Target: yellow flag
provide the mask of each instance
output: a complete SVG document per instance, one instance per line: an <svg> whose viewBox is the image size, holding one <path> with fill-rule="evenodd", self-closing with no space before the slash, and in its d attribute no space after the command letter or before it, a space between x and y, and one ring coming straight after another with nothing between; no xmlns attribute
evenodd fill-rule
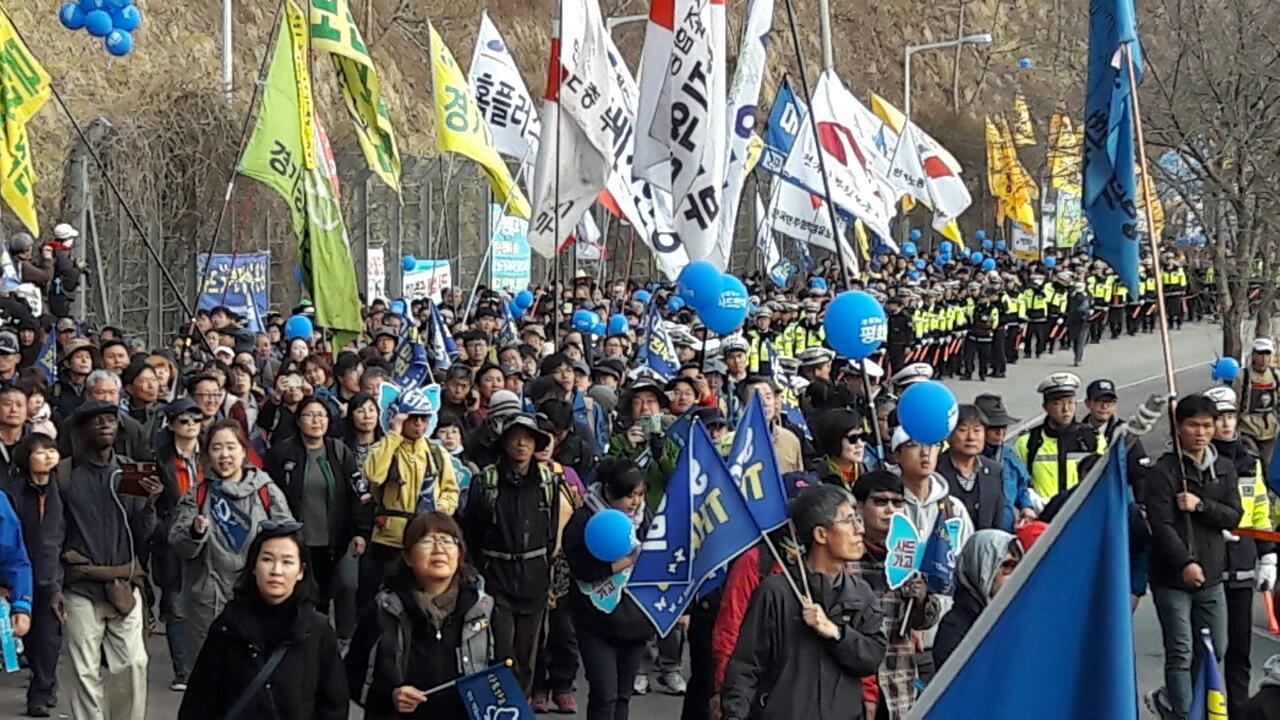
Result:
<svg viewBox="0 0 1280 720"><path fill-rule="evenodd" d="M355 129L356 135L369 168L399 195L400 189L401 159L389 114L381 96L379 79L369 52L362 39L347 0L314 0L309 3L312 44L316 50L330 53L346 107Z"/></svg>
<svg viewBox="0 0 1280 720"><path fill-rule="evenodd" d="M1033 146L1037 144L1036 136L1029 109L1025 97L1020 93L1016 93L1014 101L1014 116L1013 135L1016 146Z"/></svg>
<svg viewBox="0 0 1280 720"><path fill-rule="evenodd" d="M1050 119L1047 159L1050 184L1053 189L1080 196L1082 192L1082 183L1081 172L1083 145L1083 136L1082 129L1074 129L1070 116L1058 111Z"/></svg>
<svg viewBox="0 0 1280 720"><path fill-rule="evenodd" d="M990 117L985 116L985 132L987 163L988 167L987 174L988 189L992 196L996 198L1002 197L1005 183L1004 178L1006 172L1005 167L1005 157L1002 147L1002 138L998 129ZM998 215L997 222L1002 224L1003 218Z"/></svg>
<svg viewBox="0 0 1280 720"><path fill-rule="evenodd" d="M18 36L6 14L0 13L0 128L3 134L0 143L0 166L4 173L0 186L0 195L34 237L39 237L39 228L35 205L34 188L35 176L26 124L49 98L51 94L50 78Z"/></svg>
<svg viewBox="0 0 1280 720"><path fill-rule="evenodd" d="M1154 223L1153 236L1158 239L1162 237L1165 221L1163 206L1150 174L1143 174L1141 167L1135 166L1135 174L1141 178L1145 178L1144 187L1139 187L1139 218L1142 223L1146 223L1145 207L1150 203L1152 219Z"/></svg>
<svg viewBox="0 0 1280 720"><path fill-rule="evenodd" d="M897 133L901 133L906 121L905 115L890 103L873 92L870 97L872 111L884 122ZM958 161L943 147L939 144L936 149L939 158L957 175L961 175L963 171Z"/></svg>
<svg viewBox="0 0 1280 720"><path fill-rule="evenodd" d="M430 41L437 126L437 147L442 152L457 152L477 162L488 175L496 202L508 202L507 215L530 218L530 206L494 146L488 125L481 115L467 82L451 53L445 45L433 25L429 25Z"/></svg>
<svg viewBox="0 0 1280 720"><path fill-rule="evenodd" d="M993 196L997 199L996 214L997 223L1002 224L1007 216L1022 225L1028 232L1035 233L1034 201L1038 196L1038 191L1034 182L1017 157L1015 144L1007 120L1001 115L998 125L988 117L985 124L988 164L988 186Z"/></svg>

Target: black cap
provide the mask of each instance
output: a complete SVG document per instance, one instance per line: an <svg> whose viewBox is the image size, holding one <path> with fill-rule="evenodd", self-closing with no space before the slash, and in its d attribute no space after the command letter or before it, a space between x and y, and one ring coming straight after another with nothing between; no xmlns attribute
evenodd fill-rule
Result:
<svg viewBox="0 0 1280 720"><path fill-rule="evenodd" d="M164 408L164 412L167 418L170 423L174 422L180 416L187 413L198 413L203 414L199 409L195 402L189 397L181 397L168 404Z"/></svg>
<svg viewBox="0 0 1280 720"><path fill-rule="evenodd" d="M119 409L116 405L100 400L88 400L80 405L74 412L71 417L73 425L80 425L99 415L111 413L112 414L117 413Z"/></svg>
<svg viewBox="0 0 1280 720"><path fill-rule="evenodd" d="M718 426L729 427L730 424L720 409L716 407L706 407L696 411L698 417L706 428L711 429Z"/></svg>
<svg viewBox="0 0 1280 720"><path fill-rule="evenodd" d="M1118 399L1118 395L1113 381L1106 379L1098 379L1090 383L1087 387L1086 394L1086 398L1091 401L1105 398Z"/></svg>

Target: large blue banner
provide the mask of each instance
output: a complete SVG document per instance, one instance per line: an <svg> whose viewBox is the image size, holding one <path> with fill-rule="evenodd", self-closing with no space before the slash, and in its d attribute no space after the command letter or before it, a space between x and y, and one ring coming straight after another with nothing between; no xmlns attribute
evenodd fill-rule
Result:
<svg viewBox="0 0 1280 720"><path fill-rule="evenodd" d="M531 250L527 239L528 221L523 219L502 214L502 204L490 204L490 226L492 230L492 253L490 269L490 284L493 289L505 290L514 293L529 287L531 280Z"/></svg>
<svg viewBox="0 0 1280 720"><path fill-rule="evenodd" d="M677 583L688 583L691 578L692 564L692 484L690 475L691 461L689 454L682 452L668 482L664 497L652 521L628 584L633 587ZM688 445L693 426L687 413L668 429L668 436L682 448Z"/></svg>
<svg viewBox="0 0 1280 720"><path fill-rule="evenodd" d="M246 328L256 331L262 330L261 319L269 310L269 279L270 265L269 252L244 254L213 254L210 262L210 255L202 253L197 256L197 268L203 268L208 265L208 275L199 295L198 308L206 310L222 305L247 318Z"/></svg>

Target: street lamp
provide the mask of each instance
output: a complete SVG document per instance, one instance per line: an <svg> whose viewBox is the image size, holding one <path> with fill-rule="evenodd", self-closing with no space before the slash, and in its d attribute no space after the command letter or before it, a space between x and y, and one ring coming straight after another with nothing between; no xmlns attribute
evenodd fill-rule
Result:
<svg viewBox="0 0 1280 720"><path fill-rule="evenodd" d="M614 29L622 25L647 21L650 16L647 14L634 14L605 18L606 32L612 36Z"/></svg>
<svg viewBox="0 0 1280 720"><path fill-rule="evenodd" d="M993 42L993 35L988 32L962 36L954 39L915 45L907 45L904 49L904 114L909 122L911 115L911 59L913 55L918 53L966 45L986 45Z"/></svg>

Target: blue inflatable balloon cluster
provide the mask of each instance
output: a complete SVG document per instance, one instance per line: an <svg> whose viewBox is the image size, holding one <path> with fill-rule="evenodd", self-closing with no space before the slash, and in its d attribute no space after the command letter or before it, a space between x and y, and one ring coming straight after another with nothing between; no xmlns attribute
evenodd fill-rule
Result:
<svg viewBox="0 0 1280 720"><path fill-rule="evenodd" d="M83 29L94 37L102 39L107 52L113 56L120 57L129 54L134 46L133 32L141 25L142 14L132 0L70 0L60 5L59 20L66 29L76 31Z"/></svg>
<svg viewBox="0 0 1280 720"><path fill-rule="evenodd" d="M1215 361L1211 367L1211 379L1216 382L1220 382L1228 384L1233 383L1238 376L1241 370L1241 366L1238 360L1232 357L1223 357Z"/></svg>
<svg viewBox="0 0 1280 720"><path fill-rule="evenodd" d="M604 320L596 313L589 310L579 309L572 316L571 323L574 329L585 334L604 335L609 329Z"/></svg>
<svg viewBox="0 0 1280 720"><path fill-rule="evenodd" d="M298 338L310 341L312 338L314 328L310 319L304 315L294 315L286 322L284 330L286 340L290 340Z"/></svg>
<svg viewBox="0 0 1280 720"><path fill-rule="evenodd" d="M620 510L609 508L595 513L587 521L584 534L584 540L589 552L600 561L611 563L618 561L631 553L638 543L634 526L630 518Z"/></svg>
<svg viewBox="0 0 1280 720"><path fill-rule="evenodd" d="M728 335L741 327L749 311L749 298L744 284L737 277L723 273L712 263L705 261L695 261L686 266L677 279L677 295L696 311L706 327L719 335Z"/></svg>

